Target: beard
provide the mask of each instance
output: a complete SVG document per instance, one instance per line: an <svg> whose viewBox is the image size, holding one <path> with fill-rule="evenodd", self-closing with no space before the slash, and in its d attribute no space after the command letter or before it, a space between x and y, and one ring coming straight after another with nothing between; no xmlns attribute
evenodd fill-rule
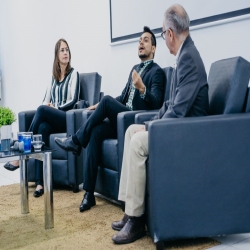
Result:
<svg viewBox="0 0 250 250"><path fill-rule="evenodd" d="M150 56L150 52L149 54L140 54L138 53L139 58L142 59L148 58Z"/></svg>

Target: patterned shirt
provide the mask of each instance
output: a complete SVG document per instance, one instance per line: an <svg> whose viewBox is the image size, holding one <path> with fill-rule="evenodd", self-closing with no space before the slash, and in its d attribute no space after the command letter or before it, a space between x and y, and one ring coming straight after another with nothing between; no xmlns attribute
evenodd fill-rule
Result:
<svg viewBox="0 0 250 250"><path fill-rule="evenodd" d="M62 82L57 82L52 75L52 81L50 85L48 87L43 101L43 105L47 105L48 103L52 103L54 107L60 110L65 111L66 111L73 108L74 104L79 100L80 87L79 78L79 74L73 67L70 72L66 75Z"/></svg>
<svg viewBox="0 0 250 250"><path fill-rule="evenodd" d="M126 105L132 112L133 108L132 101L133 101L134 95L136 89L133 83L133 80L131 80L131 85L130 92L128 100L126 104ZM152 62L154 61L152 59L144 62L143 62L144 64L140 69L138 73L141 76L142 73L148 65ZM145 98L146 94L146 87L145 85L145 90L143 94L140 93L140 97L143 99Z"/></svg>

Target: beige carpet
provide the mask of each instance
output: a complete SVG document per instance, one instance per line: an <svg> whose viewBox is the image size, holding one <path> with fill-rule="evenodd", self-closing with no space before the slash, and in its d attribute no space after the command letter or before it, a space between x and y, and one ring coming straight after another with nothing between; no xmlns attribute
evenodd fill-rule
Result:
<svg viewBox="0 0 250 250"><path fill-rule="evenodd" d="M22 215L20 211L20 184L11 185L0 187L0 250L19 249L30 249L34 250L43 249L54 249L52 250L70 249L156 249L151 237L147 236L131 244L123 245L114 245L111 239L116 232L111 229L111 223L122 218L123 214L120 208L114 204L101 198L97 198L97 206L86 212L82 213L79 212L79 205L83 195L83 191L76 194L69 190L54 190L54 211L55 225L54 229L48 230L44 230L44 197L34 199L33 194L35 187L30 185L29 188L29 201L30 213L26 215ZM192 250L203 250L221 244L218 242L208 238L198 239L170 242L165 244L165 249Z"/></svg>

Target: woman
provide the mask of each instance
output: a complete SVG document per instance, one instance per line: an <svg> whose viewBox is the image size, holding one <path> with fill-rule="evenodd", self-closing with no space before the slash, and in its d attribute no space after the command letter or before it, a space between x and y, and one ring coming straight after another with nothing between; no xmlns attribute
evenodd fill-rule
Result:
<svg viewBox="0 0 250 250"><path fill-rule="evenodd" d="M72 109L75 103L78 101L80 88L79 81L79 73L72 68L70 64L71 56L70 50L68 44L64 39L60 39L55 46L55 55L53 69L52 83L48 87L43 101L43 105L39 106L28 131L34 134L42 134L42 138L46 146L49 146L49 136L53 133L61 133L66 131L66 111ZM34 193L34 197L40 197L44 193L43 188L43 175L42 162L37 160L36 161L36 189ZM19 166L19 161L5 163L5 168L12 171L16 170Z"/></svg>

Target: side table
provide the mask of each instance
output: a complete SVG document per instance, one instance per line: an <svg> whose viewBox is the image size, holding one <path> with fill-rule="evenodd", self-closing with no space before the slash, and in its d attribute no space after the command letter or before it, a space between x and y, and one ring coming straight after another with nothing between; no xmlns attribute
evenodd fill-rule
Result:
<svg viewBox="0 0 250 250"><path fill-rule="evenodd" d="M43 168L44 190L44 201L45 229L50 229L54 227L54 220L53 197L52 174L52 150L46 147L40 151L28 153L24 153L17 151L0 152L0 162L3 163L9 161L19 160L20 172L20 182L21 204L21 214L25 214L29 213L29 204L28 191L27 168L27 162L29 158L33 158L37 160L43 161Z"/></svg>

